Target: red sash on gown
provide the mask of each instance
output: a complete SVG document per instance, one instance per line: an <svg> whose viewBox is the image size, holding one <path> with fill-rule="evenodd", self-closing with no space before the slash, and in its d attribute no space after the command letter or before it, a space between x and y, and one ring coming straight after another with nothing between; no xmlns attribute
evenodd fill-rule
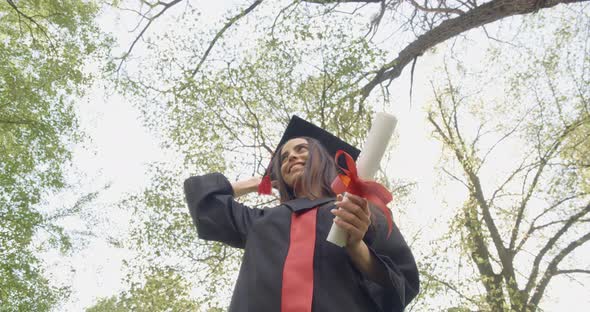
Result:
<svg viewBox="0 0 590 312"><path fill-rule="evenodd" d="M281 299L281 312L312 312L313 289L314 279L313 275L314 271L313 265L316 236L316 225L317 207L298 213L292 213L290 233L290 243L283 270L282 290Z"/></svg>

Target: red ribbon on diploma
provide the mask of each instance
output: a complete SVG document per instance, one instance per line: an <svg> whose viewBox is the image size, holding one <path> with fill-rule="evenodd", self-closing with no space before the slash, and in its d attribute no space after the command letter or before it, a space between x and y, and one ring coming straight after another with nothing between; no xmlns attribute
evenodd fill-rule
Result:
<svg viewBox="0 0 590 312"><path fill-rule="evenodd" d="M347 192L364 198L378 207L383 213L387 220L388 226L388 236L391 234L393 222L391 214L386 205L393 200L392 194L382 185L376 182L361 179L358 175L356 165L352 157L347 153L342 150L338 150L335 155L335 163L344 174L339 174L332 183L331 188L337 194ZM343 155L345 156L346 164L348 170L343 168L338 165L338 158Z"/></svg>

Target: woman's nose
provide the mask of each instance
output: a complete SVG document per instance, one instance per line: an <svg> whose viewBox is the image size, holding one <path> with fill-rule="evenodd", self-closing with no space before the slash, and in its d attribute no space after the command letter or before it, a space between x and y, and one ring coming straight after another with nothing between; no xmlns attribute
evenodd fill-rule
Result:
<svg viewBox="0 0 590 312"><path fill-rule="evenodd" d="M289 156L289 161L291 161L295 160L299 158L299 154L294 152L295 153L291 153Z"/></svg>

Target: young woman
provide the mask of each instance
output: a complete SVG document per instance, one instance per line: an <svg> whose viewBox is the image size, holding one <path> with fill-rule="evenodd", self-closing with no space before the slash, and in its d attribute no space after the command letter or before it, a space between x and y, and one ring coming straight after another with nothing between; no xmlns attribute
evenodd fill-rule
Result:
<svg viewBox="0 0 590 312"><path fill-rule="evenodd" d="M280 195L280 205L263 209L251 209L236 201L235 197L256 191L261 179L253 178L231 184L222 174L216 173L191 177L185 181L184 188L189 209L200 238L219 241L244 250L244 256L229 311L249 312L342 311L401 311L417 295L419 287L418 273L412 253L395 225L389 236L385 217L380 211L372 209L365 199L349 194L345 197L333 193L330 186L337 174L333 157L316 139L309 137L295 137L280 146L275 154L272 170ZM341 248L326 241L327 234L336 216L337 223L349 233L347 247Z"/></svg>

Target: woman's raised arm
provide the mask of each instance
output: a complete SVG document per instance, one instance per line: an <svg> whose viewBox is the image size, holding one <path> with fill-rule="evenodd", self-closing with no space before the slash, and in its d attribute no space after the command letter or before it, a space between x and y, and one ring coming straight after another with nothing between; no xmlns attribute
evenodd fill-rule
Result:
<svg viewBox="0 0 590 312"><path fill-rule="evenodd" d="M256 192L261 181L261 177L253 177L249 178L238 181L231 183L232 189L233 189L234 197L239 197L243 195L245 195L249 193Z"/></svg>

